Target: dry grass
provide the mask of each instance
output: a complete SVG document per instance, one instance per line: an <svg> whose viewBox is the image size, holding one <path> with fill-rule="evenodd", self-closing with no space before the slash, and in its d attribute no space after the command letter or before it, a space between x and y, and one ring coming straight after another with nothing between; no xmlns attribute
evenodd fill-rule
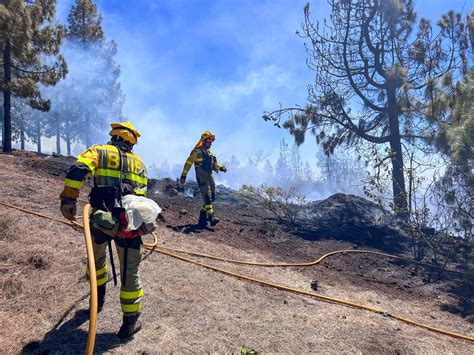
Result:
<svg viewBox="0 0 474 355"><path fill-rule="evenodd" d="M472 344L436 334L376 315L264 287L214 272L155 253L145 251L141 270L145 293L142 318L146 326L128 343L119 342L115 335L121 323L118 287L108 286L106 305L98 320L96 351L125 354L136 353L238 353L242 346L269 353L450 353L465 354L472 353ZM2 295L0 299L0 353L18 353L22 351L37 353L82 353L87 334L88 285L84 277L85 257L82 233L60 224L0 207L0 284ZM452 301L451 296L435 285L414 284L410 289L396 289L376 282L382 273L388 277L404 271L395 265L385 261L377 264L381 271L377 274L366 271L375 268L373 258L341 256L330 260L323 265L311 268L260 268L200 260L230 270L309 291L312 279L318 279L320 293L377 307L424 322L467 334L474 334L473 325L460 317L440 310L440 304ZM239 259L272 261L296 258L305 260L348 245L336 241L318 242L299 240L290 242L279 235L267 240L252 240L252 235L232 236L234 243L218 242L212 234L187 235L160 228L160 243L165 246L184 248ZM0 155L0 165L7 166L0 173L15 176L0 188L2 200L58 216L58 197L62 185L60 180L37 176L10 156ZM251 244L242 244L244 239Z"/></svg>
<svg viewBox="0 0 474 355"><path fill-rule="evenodd" d="M0 215L0 241L12 241L18 236L15 232L15 221L13 217L12 218L12 213L5 213L4 215Z"/></svg>

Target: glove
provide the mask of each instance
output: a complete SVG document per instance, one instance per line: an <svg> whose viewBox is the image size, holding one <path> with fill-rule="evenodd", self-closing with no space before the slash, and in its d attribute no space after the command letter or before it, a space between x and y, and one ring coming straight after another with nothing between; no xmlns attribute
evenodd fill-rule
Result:
<svg viewBox="0 0 474 355"><path fill-rule="evenodd" d="M224 166L223 166L219 169L223 172L226 173L227 172L227 168Z"/></svg>
<svg viewBox="0 0 474 355"><path fill-rule="evenodd" d="M180 184L184 185L186 181L186 176L181 176L180 181L179 179Z"/></svg>
<svg viewBox="0 0 474 355"><path fill-rule="evenodd" d="M144 235L152 233L156 228L157 226L156 222L152 223L142 223L142 224L139 229L141 235Z"/></svg>
<svg viewBox="0 0 474 355"><path fill-rule="evenodd" d="M65 218L69 220L75 220L76 212L77 211L76 206L76 201L71 199L65 198L61 200L61 202L60 211Z"/></svg>

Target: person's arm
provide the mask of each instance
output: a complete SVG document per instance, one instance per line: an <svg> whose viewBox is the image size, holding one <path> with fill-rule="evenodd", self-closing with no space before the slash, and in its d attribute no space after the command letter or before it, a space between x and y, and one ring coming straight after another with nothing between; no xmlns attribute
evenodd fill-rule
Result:
<svg viewBox="0 0 474 355"><path fill-rule="evenodd" d="M192 166L198 159L198 149L194 149L190 154L183 168L183 170L181 174L180 181L181 184L184 184L186 180L186 177L189 171Z"/></svg>
<svg viewBox="0 0 474 355"><path fill-rule="evenodd" d="M216 156L213 155L213 169L216 171L228 172L227 171L226 167L222 164L218 163Z"/></svg>
<svg viewBox="0 0 474 355"><path fill-rule="evenodd" d="M141 169L137 175L138 178L136 179L137 185L134 189L134 194L137 195L141 196L146 197L147 191L147 181L148 183L147 174L147 170L145 164L140 160L141 165Z"/></svg>
<svg viewBox="0 0 474 355"><path fill-rule="evenodd" d="M79 192L83 185L83 182L87 175L93 175L98 167L98 147L95 146L88 149L79 155L75 163L70 168L66 176L64 183L64 189L60 196L61 202L61 211L64 217L71 220L74 219L76 212L76 202L79 195Z"/></svg>

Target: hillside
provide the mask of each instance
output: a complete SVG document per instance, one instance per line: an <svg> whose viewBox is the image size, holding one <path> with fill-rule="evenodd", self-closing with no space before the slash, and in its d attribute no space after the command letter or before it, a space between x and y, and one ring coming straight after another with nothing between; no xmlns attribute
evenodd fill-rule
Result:
<svg viewBox="0 0 474 355"><path fill-rule="evenodd" d="M278 290L228 276L157 253L144 250L141 272L145 293L142 318L145 327L130 342L120 342L116 335L121 322L118 288L109 283L105 308L98 318L96 351L115 353L238 353L242 345L267 353L449 353L466 354L474 352L474 344L413 326L376 314ZM82 232L56 222L23 213L0 205L0 286L2 291L0 314L0 353L82 353L85 347L88 327L88 283L84 276L86 257ZM339 254L311 267L272 268L234 264L188 256L195 260L242 274L308 291L317 283L317 293L377 308L427 324L474 337L474 311L468 299L456 290L459 284L457 273L449 273L443 280L437 280L430 269L405 262L363 254ZM354 248L395 252L408 256L390 244L371 243L363 238L353 239L320 231L296 232L278 223L263 211L251 205L239 203L228 196L214 205L221 222L215 229L200 230L193 227L201 204L200 199L174 192L171 180L151 183L151 196L165 209L158 233L160 245L241 260L265 262L297 262L314 260L331 251ZM11 155L0 154L0 201L54 216L60 217L58 196L62 190L64 173L72 160L18 151ZM87 191L82 191L79 206L80 210L87 201Z"/></svg>

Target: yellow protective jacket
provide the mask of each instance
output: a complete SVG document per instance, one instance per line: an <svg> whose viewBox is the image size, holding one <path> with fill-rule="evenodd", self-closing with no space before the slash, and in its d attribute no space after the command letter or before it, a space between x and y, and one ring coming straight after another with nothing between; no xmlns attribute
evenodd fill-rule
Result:
<svg viewBox="0 0 474 355"><path fill-rule="evenodd" d="M98 145L91 147L79 155L76 162L70 169L66 176L65 183L65 188L61 197L66 198L77 199L79 194L79 190L83 185L83 181L89 175L94 175L94 188L119 188L121 182L127 184L132 187L134 194L138 195L145 196L147 191L147 172L146 167L142 160L135 154L121 150L119 151L120 148L113 144ZM120 164L120 154L123 158Z"/></svg>
<svg viewBox="0 0 474 355"><path fill-rule="evenodd" d="M223 165L218 163L216 158L210 149L206 149L203 147L199 147L201 148L196 148L192 150L184 166L181 176L185 178L190 169L193 164L195 165L196 169L200 168L209 173L210 174L214 171L222 171Z"/></svg>

